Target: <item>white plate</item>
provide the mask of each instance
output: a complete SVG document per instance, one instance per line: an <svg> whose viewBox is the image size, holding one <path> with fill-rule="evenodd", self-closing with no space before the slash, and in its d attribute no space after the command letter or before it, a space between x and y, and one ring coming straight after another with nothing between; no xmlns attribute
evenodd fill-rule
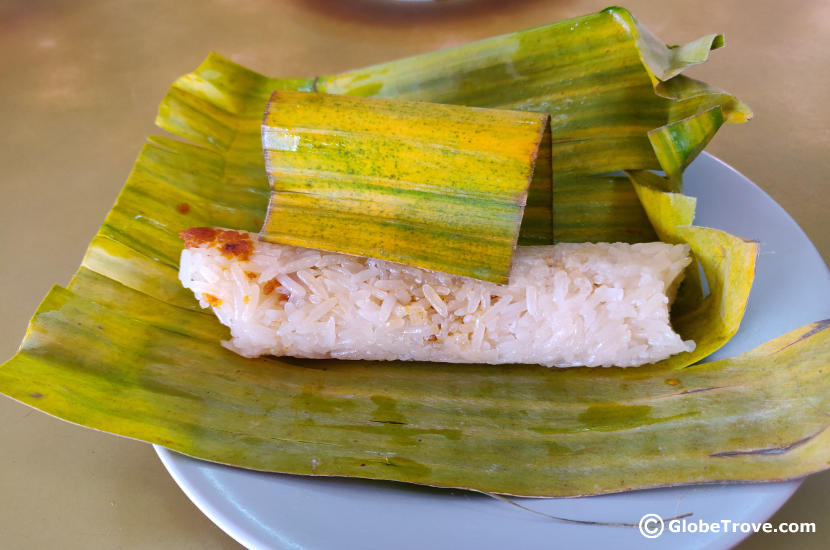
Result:
<svg viewBox="0 0 830 550"><path fill-rule="evenodd" d="M644 539L636 528L573 525L554 522L483 495L466 491L433 489L397 483L333 478L316 478L256 472L199 461L156 446L163 464L188 497L215 523L237 541L250 548L303 549L361 548L365 550L546 548L555 546L588 548L611 544L616 549L643 547ZM749 179L705 152L686 170L685 192L699 199L695 224L717 228L761 242L757 273L745 318L738 334L712 358L734 356L799 326L830 317L830 272L809 240L788 214ZM800 482L714 485L640 491L599 497L558 499L519 499L523 504L545 513L577 519L637 523L646 512L667 517L692 512L690 520L756 522L769 518L797 488ZM738 543L746 533L677 534L666 532L649 545L655 548L728 548Z"/></svg>

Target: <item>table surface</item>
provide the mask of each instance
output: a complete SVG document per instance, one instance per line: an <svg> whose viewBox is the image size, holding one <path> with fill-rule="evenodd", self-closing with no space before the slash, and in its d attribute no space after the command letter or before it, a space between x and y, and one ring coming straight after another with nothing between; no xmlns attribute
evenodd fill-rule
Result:
<svg viewBox="0 0 830 550"><path fill-rule="evenodd" d="M597 11L607 5L604 1L532 0L509 2L446 2L426 6L322 0L57 1L6 1L0 7L0 165L4 168L0 177L0 288L7 289L0 303L0 361L13 355L22 337L27 321L52 284L66 284L118 193L147 135L157 132L153 125L157 106L173 79L194 69L211 49L267 74L294 76L331 73ZM775 0L709 0L653 2L630 0L624 4L655 33L669 43L681 43L711 32L725 32L729 46L689 73L734 93L751 105L756 118L748 124L725 126L707 148L756 182L792 215L826 259L830 258L830 194L822 194L820 187L830 171L830 1L804 0L783 5ZM0 398L0 542L2 548L239 548L180 492L147 444L99 433L62 422L8 399ZM816 535L754 535L739 545L742 550L787 546L805 549L826 547L830 498L830 472L811 476L771 521L816 522Z"/></svg>

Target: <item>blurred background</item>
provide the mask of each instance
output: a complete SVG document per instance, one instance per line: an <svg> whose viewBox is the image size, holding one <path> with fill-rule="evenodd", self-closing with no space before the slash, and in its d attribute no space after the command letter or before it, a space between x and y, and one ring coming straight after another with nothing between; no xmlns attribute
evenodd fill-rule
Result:
<svg viewBox="0 0 830 550"><path fill-rule="evenodd" d="M0 1L0 259L1 308L0 361L12 356L37 305L52 284L66 284L121 187L147 135L158 132L153 124L158 104L175 78L194 69L211 50L274 77L328 74L586 14L607 7L608 1L568 0L450 0L438 1L324 0L34 1ZM789 212L809 236L826 262L830 256L830 195L824 193L830 168L830 69L830 1L803 0L785 5L773 0L712 0L651 2L630 0L622 4L667 43L682 43L712 32L726 33L728 47L713 53L709 62L686 73L733 92L753 108L756 118L748 124L724 126L707 149L752 179ZM5 398L0 403L0 548L240 548L193 506L172 482L150 446L65 424ZM811 476L772 521L817 522L817 535L756 535L742 542L741 550L787 547L803 549L826 548L830 473Z"/></svg>

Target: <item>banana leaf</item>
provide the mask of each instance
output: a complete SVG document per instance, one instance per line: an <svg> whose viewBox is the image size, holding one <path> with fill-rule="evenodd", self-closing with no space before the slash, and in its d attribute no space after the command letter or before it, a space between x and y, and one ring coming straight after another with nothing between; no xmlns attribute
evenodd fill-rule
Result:
<svg viewBox="0 0 830 550"><path fill-rule="evenodd" d="M177 282L178 230L191 225L256 226L268 197L225 183L221 176L226 165L215 151L159 138L145 147L122 193L68 289L54 288L35 314L19 353L0 369L0 390L16 399L79 424L163 445L196 457L249 468L313 475L343 475L477 489L510 494L555 496L591 494L662 485L717 480L781 479L812 472L826 464L822 435L811 438L827 415L826 332L807 328L748 356L679 369L693 359L636 369L548 369L536 367L318 361L284 358L246 359L229 352L218 343L229 335L213 316L200 310ZM727 251L726 261L710 263L722 287L719 299L700 311L720 311L726 303L732 267L754 259L753 247L713 229L677 229L681 239L688 231L703 265ZM184 202L191 206L185 215L176 206Z"/></svg>
<svg viewBox="0 0 830 550"><path fill-rule="evenodd" d="M747 106L729 94L678 73L707 59L709 51L725 44L722 35L709 35L681 47L666 47L622 8L614 7L587 16L339 74L302 79L268 78L212 53L196 71L177 80L163 100L156 124L187 140L224 154L237 168L259 176L263 189L267 182L260 158L260 121L271 91L288 89L546 112L551 115L554 191L554 234L557 241L609 241L640 242L654 240L655 234L630 185L623 178L609 179L607 173L622 170L665 170L674 191L681 191L681 174L724 122L744 122L752 115Z"/></svg>
<svg viewBox="0 0 830 550"><path fill-rule="evenodd" d="M384 99L369 99L307 92L277 91L270 97L262 126L262 142L271 191L268 213L260 235L266 241L379 258L503 284L508 280L513 252L519 239L520 225L525 227L523 242L549 244L552 239L552 187L550 167L550 118L547 114Z"/></svg>
<svg viewBox="0 0 830 550"><path fill-rule="evenodd" d="M123 189L67 289L53 287L33 317L18 354L0 367L0 392L71 422L162 445L199 458L267 471L389 479L518 495L572 496L705 481L786 479L826 468L830 457L826 419L830 413L827 362L830 333L826 322L804 327L739 357L707 363L694 363L738 329L755 256L755 245L718 231L693 227L676 194L677 173L661 165L647 135L652 122L673 126L678 167L696 150L679 137L704 112L742 112L725 96L686 79L679 81L688 96L664 97L682 75L660 80L688 62L670 52L646 63L637 44L643 40L624 11L614 9L511 39L502 37L433 55L432 74L418 73L429 99L462 103L476 98L506 106L523 93L528 106L558 106L558 128L575 141L555 144L581 156L584 165L564 162L555 184L564 180L589 203L580 222L580 200L556 197L578 235L623 233L645 239L649 215L665 238L689 243L706 273L710 293L689 299L676 323L682 333L698 335L697 351L660 364L632 369L548 369L537 367L319 361L284 358L245 359L220 347L229 334L178 282L179 230L202 225L259 230L269 199L258 130L266 98L273 89L318 89L350 86L359 92L417 94L411 59L371 71L317 79L269 79L212 55L196 73L178 80L161 106L159 124L194 143L154 137L143 149ZM638 60L606 72L582 90L587 102L591 85L610 107L568 111L558 95L568 80L579 90L580 59L605 63L591 47L613 39L619 42L605 57ZM563 55L552 56L557 70L547 72L551 56L533 45L552 34ZM516 69L525 86L512 87L506 73L485 74L494 66ZM632 184L604 172L626 168L645 198L641 205ZM719 40L681 50L699 61ZM664 167L668 178L653 181L636 170ZM448 84L446 66L467 80ZM534 86L533 66L547 85ZM639 99L624 108L626 92ZM517 64L507 64L512 46ZM638 116L613 118L624 111Z"/></svg>
<svg viewBox="0 0 830 550"><path fill-rule="evenodd" d="M222 330L209 315L166 304L82 268L69 291L56 287L38 309L19 354L0 370L0 388L17 399L49 413L86 426L156 443L189 455L248 468L308 475L364 477L529 496L573 496L706 481L786 479L827 468L830 433L826 428L830 405L826 358L830 350L830 323L814 323L738 357L694 365L680 371L669 368L552 370L533 366L487 366L241 358L216 344ZM96 301L83 296L91 291Z"/></svg>

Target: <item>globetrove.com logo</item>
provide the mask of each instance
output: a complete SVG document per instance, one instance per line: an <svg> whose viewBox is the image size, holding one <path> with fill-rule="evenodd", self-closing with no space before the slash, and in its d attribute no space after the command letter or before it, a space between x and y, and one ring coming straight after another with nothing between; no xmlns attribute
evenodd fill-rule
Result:
<svg viewBox="0 0 830 550"><path fill-rule="evenodd" d="M809 522L787 522L776 524L765 522L736 522L727 519L710 522L699 519L695 521L690 521L686 519L672 519L666 522L659 514L647 513L640 519L639 526L640 533L646 538L654 539L661 536L664 532L675 533L711 533L715 534L728 533L741 533L745 534L754 533L816 533L815 523Z"/></svg>

